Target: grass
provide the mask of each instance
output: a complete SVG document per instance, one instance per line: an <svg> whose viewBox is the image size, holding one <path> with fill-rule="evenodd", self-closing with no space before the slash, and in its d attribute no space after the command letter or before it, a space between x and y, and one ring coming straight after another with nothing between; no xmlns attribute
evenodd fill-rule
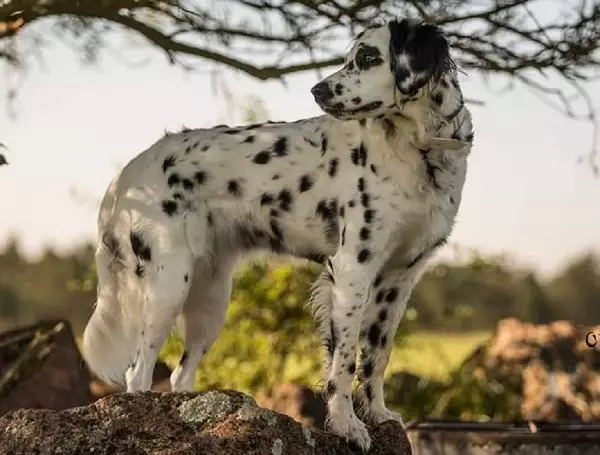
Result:
<svg viewBox="0 0 600 455"><path fill-rule="evenodd" d="M404 370L419 375L441 380L446 379L451 370L458 366L473 349L491 336L491 332L485 331L478 331L448 334L422 331L408 336L401 345L393 349L386 372L386 378L396 372ZM293 382L295 377L302 376L303 368L302 359L297 359L288 363L285 373L286 380ZM316 376L310 382L313 386L322 382L320 377Z"/></svg>
<svg viewBox="0 0 600 455"><path fill-rule="evenodd" d="M488 339L491 333L486 331L478 331L448 334L422 331L408 336L401 344L393 349L386 373L386 378L397 371L408 371L423 376L442 380L446 378L450 371L459 365L468 354L478 345ZM305 373L310 366L312 359L295 358L288 360L283 378L287 382L300 382L316 387L323 382L320 375L311 375L309 381L298 381L299 376L306 378ZM161 356L172 368L176 365L183 349L182 343L171 338L161 351ZM313 350L315 355L321 354Z"/></svg>
<svg viewBox="0 0 600 455"><path fill-rule="evenodd" d="M459 365L462 361L476 346L485 341L491 336L491 332L483 331L470 332L445 334L430 332L419 332L409 336L403 346L396 347L392 353L386 374L386 376L400 370L405 370L420 375L443 380L451 370Z"/></svg>

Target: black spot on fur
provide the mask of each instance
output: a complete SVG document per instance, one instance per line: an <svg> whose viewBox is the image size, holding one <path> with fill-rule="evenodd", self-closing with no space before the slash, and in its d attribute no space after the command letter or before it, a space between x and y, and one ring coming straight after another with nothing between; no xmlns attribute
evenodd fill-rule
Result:
<svg viewBox="0 0 600 455"><path fill-rule="evenodd" d="M353 63L352 61L348 63L347 68L347 69L351 71L354 70L354 61Z"/></svg>
<svg viewBox="0 0 600 455"><path fill-rule="evenodd" d="M207 215L207 222L209 226L212 226L213 224L213 217L211 212L208 212Z"/></svg>
<svg viewBox="0 0 600 455"><path fill-rule="evenodd" d="M381 290L377 292L375 301L377 302L375 303L379 303L383 302L383 300L385 296L385 292L382 290Z"/></svg>
<svg viewBox="0 0 600 455"><path fill-rule="evenodd" d="M268 205L272 204L274 202L274 198L272 194L268 193L263 193L261 196L260 200L260 204L261 206Z"/></svg>
<svg viewBox="0 0 600 455"><path fill-rule="evenodd" d="M357 105L361 103L362 101L360 97L359 97L352 98L352 102Z"/></svg>
<svg viewBox="0 0 600 455"><path fill-rule="evenodd" d="M366 209L364 212L364 222L368 224L369 224L373 221L375 212L375 210L371 209Z"/></svg>
<svg viewBox="0 0 600 455"><path fill-rule="evenodd" d="M169 200L163 200L161 204L162 209L164 213L170 216L172 216L176 214L178 209L178 205L175 201Z"/></svg>
<svg viewBox="0 0 600 455"><path fill-rule="evenodd" d="M378 316L378 320L381 322L384 322L387 318L387 313L385 309L383 309L379 312Z"/></svg>
<svg viewBox="0 0 600 455"><path fill-rule="evenodd" d="M337 329L333 320L332 318L330 321L330 325L331 345L331 350L329 351L332 356L335 349L336 349L337 345L338 336Z"/></svg>
<svg viewBox="0 0 600 455"><path fill-rule="evenodd" d="M271 155L269 151L267 150L263 150L255 155L252 160L254 163L262 165L269 163L271 159Z"/></svg>
<svg viewBox="0 0 600 455"><path fill-rule="evenodd" d="M354 363L350 363L350 365L348 367L348 372L350 375L354 375L356 370L356 364Z"/></svg>
<svg viewBox="0 0 600 455"><path fill-rule="evenodd" d="M184 281L186 284L189 280L189 276L190 275L186 274L184 276Z"/></svg>
<svg viewBox="0 0 600 455"><path fill-rule="evenodd" d="M228 182L228 186L227 188L229 193L234 196L239 198L242 194L241 188L239 182L236 180L231 180Z"/></svg>
<svg viewBox="0 0 600 455"><path fill-rule="evenodd" d="M280 179L281 178L280 174L275 174L272 176L272 180L275 181Z"/></svg>
<svg viewBox="0 0 600 455"><path fill-rule="evenodd" d="M361 194L361 205L365 208L369 208L370 204L370 196L368 193L365 193Z"/></svg>
<svg viewBox="0 0 600 455"><path fill-rule="evenodd" d="M362 177L361 176L358 180L357 187L359 192L364 192L366 187L365 179Z"/></svg>
<svg viewBox="0 0 600 455"><path fill-rule="evenodd" d="M272 251L276 253L281 254L285 252L283 243L280 239L274 238L270 238L269 241L269 246L271 250Z"/></svg>
<svg viewBox="0 0 600 455"><path fill-rule="evenodd" d="M359 233L359 236L362 241L366 241L370 239L370 235L371 233L369 228L367 227L362 227Z"/></svg>
<svg viewBox="0 0 600 455"><path fill-rule="evenodd" d="M328 145L328 140L327 136L323 133L322 135L321 142L321 155L324 155L326 152Z"/></svg>
<svg viewBox="0 0 600 455"><path fill-rule="evenodd" d="M194 182L191 180L187 178L184 178L182 181L183 187L185 190L190 191L194 189Z"/></svg>
<svg viewBox="0 0 600 455"><path fill-rule="evenodd" d="M368 151L364 143L361 143L358 149L358 159L361 166L364 167L366 166L367 158Z"/></svg>
<svg viewBox="0 0 600 455"><path fill-rule="evenodd" d="M386 302L391 303L395 301L397 299L398 295L398 288L394 287L393 287L389 289L385 297Z"/></svg>
<svg viewBox="0 0 600 455"><path fill-rule="evenodd" d="M175 156L171 155L170 155L166 157L163 162L162 167L163 172L166 173L168 169L174 166L175 164Z"/></svg>
<svg viewBox="0 0 600 455"><path fill-rule="evenodd" d="M371 170L374 175L377 175L377 169L375 165L373 164L371 164L370 167Z"/></svg>
<svg viewBox="0 0 600 455"><path fill-rule="evenodd" d="M358 165L359 163L359 149L357 148L353 148L351 152L351 161L354 165Z"/></svg>
<svg viewBox="0 0 600 455"><path fill-rule="evenodd" d="M383 275L380 273L378 274L377 274L373 283L374 288L375 287L378 287L381 283L383 279Z"/></svg>
<svg viewBox="0 0 600 455"><path fill-rule="evenodd" d="M175 173L174 173L170 175L167 181L167 183L169 187L172 187L179 184L181 181L179 174Z"/></svg>
<svg viewBox="0 0 600 455"><path fill-rule="evenodd" d="M360 126L365 127L366 125L366 119L362 118L363 119L359 119L359 122Z"/></svg>
<svg viewBox="0 0 600 455"><path fill-rule="evenodd" d="M340 206L339 211L339 216L342 218L344 218L345 214L345 208L342 204L342 206Z"/></svg>
<svg viewBox="0 0 600 455"><path fill-rule="evenodd" d="M380 345L383 349L387 344L387 335L385 334L381 337L381 341Z"/></svg>
<svg viewBox="0 0 600 455"><path fill-rule="evenodd" d="M358 254L357 256L357 260L359 263L363 263L368 261L371 257L371 252L367 249L361 249Z"/></svg>
<svg viewBox="0 0 600 455"><path fill-rule="evenodd" d="M311 176L307 174L308 175L304 175L300 178L298 188L300 193L305 192L311 189L314 183L312 178Z"/></svg>
<svg viewBox="0 0 600 455"><path fill-rule="evenodd" d="M345 243L346 227L346 226L344 226L343 230L342 228L341 239L341 244L343 247Z"/></svg>
<svg viewBox="0 0 600 455"><path fill-rule="evenodd" d="M338 83L339 84L336 84L334 88L335 94L340 95L342 94L343 90L343 85Z"/></svg>
<svg viewBox="0 0 600 455"><path fill-rule="evenodd" d="M273 146L273 150L276 155L280 157L287 155L288 147L288 142L287 137L282 136L277 139Z"/></svg>
<svg viewBox="0 0 600 455"><path fill-rule="evenodd" d="M367 377L367 378L372 376L373 372L373 363L371 359L369 359L363 364L363 368L362 368L364 376Z"/></svg>
<svg viewBox="0 0 600 455"><path fill-rule="evenodd" d="M327 399L332 397L336 393L337 389L337 388L336 384L332 381L328 381L324 389L324 398Z"/></svg>
<svg viewBox="0 0 600 455"><path fill-rule="evenodd" d="M148 262L152 260L152 254L150 246L146 243L139 233L131 232L130 235L130 241L132 249L138 261L135 272L138 277L142 277L144 273L144 269L143 262Z"/></svg>
<svg viewBox="0 0 600 455"><path fill-rule="evenodd" d="M194 174L194 180L195 180L197 184L201 185L204 184L207 179L207 175L206 172L202 171L199 171Z"/></svg>
<svg viewBox="0 0 600 455"><path fill-rule="evenodd" d="M431 98L432 98L433 102L439 106L441 106L443 103L443 93L441 92L436 92L438 93L434 93Z"/></svg>
<svg viewBox="0 0 600 455"><path fill-rule="evenodd" d="M281 209L285 211L290 211L293 200L292 194L290 190L286 188L286 189L281 190L279 194L278 199L280 206Z"/></svg>
<svg viewBox="0 0 600 455"><path fill-rule="evenodd" d="M381 335L381 329L378 323L373 323L375 324L372 324L367 334L367 338L369 342L372 346L375 346L379 344L379 340Z"/></svg>
<svg viewBox="0 0 600 455"><path fill-rule="evenodd" d="M329 176L333 178L337 174L339 162L339 158L333 158L329 161L328 174Z"/></svg>
<svg viewBox="0 0 600 455"><path fill-rule="evenodd" d="M255 139L255 136L251 135L252 136L248 136L242 143L253 143Z"/></svg>
<svg viewBox="0 0 600 455"><path fill-rule="evenodd" d="M354 200L350 200L348 203L348 205L350 208L354 208L356 203Z"/></svg>

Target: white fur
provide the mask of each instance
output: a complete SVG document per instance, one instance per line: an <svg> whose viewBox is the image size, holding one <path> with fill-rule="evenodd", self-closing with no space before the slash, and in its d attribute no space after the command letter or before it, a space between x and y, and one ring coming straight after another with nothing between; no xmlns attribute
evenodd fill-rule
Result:
<svg viewBox="0 0 600 455"><path fill-rule="evenodd" d="M292 122L251 127L199 129L166 136L130 162L109 186L99 213L97 261L99 285L97 305L84 334L84 355L91 369L102 378L117 384L127 383L127 391L149 390L156 357L178 315L183 319L187 355L171 376L173 390L192 390L197 364L217 337L224 322L230 296L232 268L243 253L264 249L283 249L286 254L304 258L315 252L327 257L325 270L314 286L311 302L320 335L331 348L325 364L325 395L328 401L330 430L364 448L370 448L370 437L364 424L355 414L351 398L352 368L360 344L359 385L355 395L362 418L377 423L391 418L401 421L401 417L387 410L383 400L383 375L393 343L394 335L411 291L437 245L449 236L460 202L472 132L471 120L452 70L421 88L416 96L407 100L397 93L387 51L391 33L386 26L367 30L356 42L347 59L350 63L363 43L380 49L384 63L364 72L346 66L323 81L337 92L332 102L345 106L343 112ZM465 140L464 147L456 151L433 150L421 152L433 136ZM383 102L376 110L353 111L361 103ZM443 103L432 102L434 95L441 94ZM400 64L409 64L403 53Z"/></svg>

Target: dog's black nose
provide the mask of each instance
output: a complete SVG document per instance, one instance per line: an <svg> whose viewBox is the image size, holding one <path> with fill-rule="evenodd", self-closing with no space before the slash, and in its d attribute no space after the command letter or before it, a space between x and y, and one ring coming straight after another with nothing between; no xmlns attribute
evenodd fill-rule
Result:
<svg viewBox="0 0 600 455"><path fill-rule="evenodd" d="M329 87L329 85L325 82L321 82L312 87L311 91L316 101L321 102L330 100L334 97L334 93Z"/></svg>

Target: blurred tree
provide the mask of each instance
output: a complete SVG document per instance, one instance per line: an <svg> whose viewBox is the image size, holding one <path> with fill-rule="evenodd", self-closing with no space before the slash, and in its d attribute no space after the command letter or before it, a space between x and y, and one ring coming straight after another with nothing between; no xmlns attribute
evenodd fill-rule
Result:
<svg viewBox="0 0 600 455"><path fill-rule="evenodd" d="M397 17L417 17L444 26L459 66L486 76L493 74L507 77L509 81L522 83L553 103L569 117L578 117L573 97L565 89L564 81L585 103L584 118L595 121L595 112L584 82L590 79L600 66L600 8L595 0L577 0L550 2L546 0L409 0L401 2L388 0L112 0L5 0L0 3L0 59L15 68L24 68L31 56L42 57L47 44L56 39L73 46L85 61L93 62L102 48L117 48L111 38L119 33L142 38L154 48L163 51L170 62L192 70L197 59L204 70L208 61L216 65L210 69L224 67L237 70L261 80L280 78L288 74L343 64L341 52L355 33L374 22ZM556 79L547 79L548 75L558 75Z"/></svg>
<svg viewBox="0 0 600 455"><path fill-rule="evenodd" d="M559 318L569 319L581 323L590 323L600 320L597 307L600 302L600 264L598 258L591 253L587 253L571 261L562 272L555 277L548 285L548 289L555 315Z"/></svg>

